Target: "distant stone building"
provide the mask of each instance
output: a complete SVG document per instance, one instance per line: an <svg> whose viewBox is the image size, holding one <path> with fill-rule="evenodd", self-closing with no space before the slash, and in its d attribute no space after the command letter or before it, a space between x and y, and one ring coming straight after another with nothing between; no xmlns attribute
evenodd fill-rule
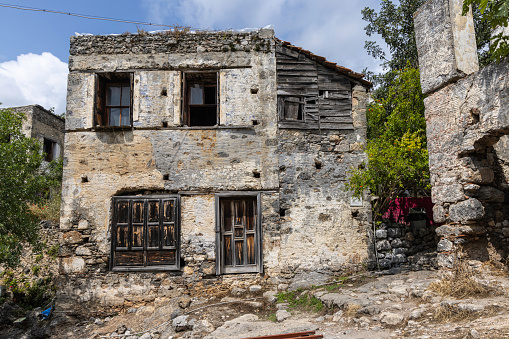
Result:
<svg viewBox="0 0 509 339"><path fill-rule="evenodd" d="M17 112L22 112L27 119L23 122L22 131L27 137L31 137L40 141L43 146L43 150L46 154L44 160L48 162L63 156L63 151L65 128L65 120L40 106L41 105L26 105L28 106L12 107L10 109Z"/></svg>
<svg viewBox="0 0 509 339"><path fill-rule="evenodd" d="M435 230L440 239L438 243L439 261L442 265L453 266L454 252L461 246L471 259L488 260L506 260L509 246L509 210L507 202L509 191L509 101L509 67L507 63L492 64L479 70L472 14L461 16L463 0L429 0L417 11L414 18L423 93L427 94L425 105L430 172L431 176L434 221L442 225Z"/></svg>
<svg viewBox="0 0 509 339"><path fill-rule="evenodd" d="M250 32L194 32L190 33L72 37L70 50L61 221L61 272L65 282L59 292L60 300L99 301L104 305L120 305L127 301L148 300L177 293L175 286L201 286L214 283L231 274L234 279L250 279L258 277L290 277L297 272L319 271L336 272L371 261L369 201L354 199L344 188L348 170L366 159L363 149L366 139L365 107L371 85L361 75L276 38L270 29Z"/></svg>

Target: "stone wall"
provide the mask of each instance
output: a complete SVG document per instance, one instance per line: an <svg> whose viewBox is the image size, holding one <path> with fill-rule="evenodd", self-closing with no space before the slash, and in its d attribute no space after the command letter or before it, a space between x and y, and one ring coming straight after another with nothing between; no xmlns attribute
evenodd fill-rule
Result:
<svg viewBox="0 0 509 339"><path fill-rule="evenodd" d="M14 111L21 112L25 114L26 119L23 123L22 129L25 135L36 139L43 143L44 138L48 139L58 144L61 157L63 153L65 125L64 119L60 118L49 111L38 105L30 105L26 106L16 107L10 108Z"/></svg>
<svg viewBox="0 0 509 339"><path fill-rule="evenodd" d="M422 225L406 225L385 220L375 232L376 248L379 268L384 269L406 265L416 269L432 266L434 262L432 259L437 248L437 243L435 231L435 227L422 223ZM429 253L431 260L425 257Z"/></svg>
<svg viewBox="0 0 509 339"><path fill-rule="evenodd" d="M450 36L462 34L462 27L471 27L471 15L467 16L468 22L459 28L442 20L434 21L438 12L447 10L451 21L457 17L459 9L456 0L433 0L422 6L415 16L416 36L420 61L424 67L421 71L421 83L433 83L422 90L429 95L425 100L429 158L435 221L444 224L436 230L440 240L438 248L441 252L439 259L443 265L449 266L453 263L451 254L460 245L473 258L482 260L502 259L507 256L507 243L509 212L505 202L509 187L507 179L507 139L503 136L509 133L508 107L508 79L509 65L505 63L492 64L477 72L477 52L469 48L464 48L463 44L476 44L470 33L465 41L449 38L449 44L431 44L430 35L440 31L447 31ZM436 82L434 76L444 67L463 75ZM430 56L422 52L428 48L432 48L449 57L437 62L425 62ZM469 65L465 65L464 60L469 60Z"/></svg>

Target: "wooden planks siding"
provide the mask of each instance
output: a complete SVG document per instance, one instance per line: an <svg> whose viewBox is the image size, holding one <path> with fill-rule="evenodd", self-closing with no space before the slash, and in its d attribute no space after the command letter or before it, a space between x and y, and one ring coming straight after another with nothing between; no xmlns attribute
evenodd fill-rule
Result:
<svg viewBox="0 0 509 339"><path fill-rule="evenodd" d="M352 93L352 83L347 77L321 65L307 57L303 54L280 45L276 45L276 59L277 81L279 127L284 128L311 129L353 129L351 91ZM285 98L293 101L295 96L302 98L304 110L303 119L299 120L285 118L284 107Z"/></svg>

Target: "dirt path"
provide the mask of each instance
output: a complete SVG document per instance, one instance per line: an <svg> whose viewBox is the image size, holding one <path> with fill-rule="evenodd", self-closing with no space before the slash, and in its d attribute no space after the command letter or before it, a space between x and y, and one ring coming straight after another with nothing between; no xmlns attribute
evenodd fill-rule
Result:
<svg viewBox="0 0 509 339"><path fill-rule="evenodd" d="M232 289L228 295L195 298L191 296L170 300L159 300L154 304L135 307L112 317L100 319L90 319L71 326L53 325L52 338L100 338L104 336L116 336L122 338L140 338L141 332L146 331L141 338L148 339L186 338L231 339L309 330L314 330L328 338L509 338L509 301L507 297L509 282L508 276L491 276L483 273L476 279L486 286L494 287L489 295L478 298L462 298L444 297L429 290L429 285L439 279L439 271L420 271L381 276L365 275L343 281L331 282L320 287L301 288L292 294L287 293L287 302L275 302L275 291L268 290L261 286L249 286Z"/></svg>

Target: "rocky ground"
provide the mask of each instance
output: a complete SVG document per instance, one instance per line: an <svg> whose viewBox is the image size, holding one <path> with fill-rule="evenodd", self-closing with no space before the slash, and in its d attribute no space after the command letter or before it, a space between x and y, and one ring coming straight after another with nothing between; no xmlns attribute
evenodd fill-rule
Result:
<svg viewBox="0 0 509 339"><path fill-rule="evenodd" d="M509 282L508 276L500 271L492 271L476 262L471 262L469 266L477 268L477 273L464 281L464 286L458 285L459 291L447 292L447 286L441 278L450 276L451 272L437 271L420 271L389 274L365 273L349 277L335 278L320 274L297 275L290 285L281 284L275 289L259 285L237 286L225 293L198 297L187 295L172 299L157 299L152 303L119 310L106 317L77 320L63 314L55 313L52 320L39 324L51 338L138 338L149 339L168 338L209 339L240 338L312 330L326 338L509 338L509 301L507 297ZM2 337L37 337L37 333L11 327ZM466 296L461 298L446 295L449 293L460 295L466 291ZM458 282L462 277L453 277Z"/></svg>

